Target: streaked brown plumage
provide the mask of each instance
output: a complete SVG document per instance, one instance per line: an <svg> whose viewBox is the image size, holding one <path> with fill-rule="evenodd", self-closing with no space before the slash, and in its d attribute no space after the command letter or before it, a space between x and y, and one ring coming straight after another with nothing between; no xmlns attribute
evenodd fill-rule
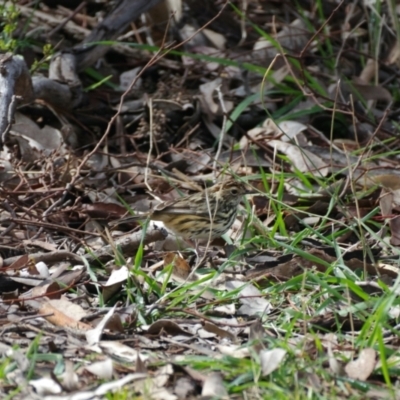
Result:
<svg viewBox="0 0 400 400"><path fill-rule="evenodd" d="M236 218L238 206L243 196L248 193L244 185L229 179L229 181L219 183L201 192L170 201L159 204L153 210L148 213L126 218L116 222L119 223L127 223L148 218L155 221L162 221L167 229L171 230L173 233L186 239L213 239L219 237L228 231Z"/></svg>

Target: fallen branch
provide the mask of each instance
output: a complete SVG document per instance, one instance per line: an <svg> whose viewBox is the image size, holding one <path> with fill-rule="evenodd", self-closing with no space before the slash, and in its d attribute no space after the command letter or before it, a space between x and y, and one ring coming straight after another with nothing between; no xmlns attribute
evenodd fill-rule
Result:
<svg viewBox="0 0 400 400"><path fill-rule="evenodd" d="M101 262L105 262L115 258L115 254L116 248L119 248L122 254L127 257L135 255L143 240L143 244L146 245L158 241L164 240L168 236L168 232L164 229L149 227L146 232L143 239L144 231L136 232L118 239L111 245L107 245L91 254L86 255L85 257L89 262L97 260Z"/></svg>
<svg viewBox="0 0 400 400"><path fill-rule="evenodd" d="M145 234L144 239L143 236L143 231L133 233L122 237L118 239L111 245L107 245L89 254L83 256L88 262L98 261L103 262L109 261L115 257L115 249L119 248L122 253L127 257L135 255L143 239L143 243L145 245L164 240L168 234L165 229L153 228L148 228ZM67 261L74 265L78 264L82 264L82 256L67 251L53 251L55 252L43 253L44 252L30 254L29 259L35 263L44 262L48 264ZM19 260L21 257L25 257L25 255L7 258L3 262L3 267L8 267Z"/></svg>

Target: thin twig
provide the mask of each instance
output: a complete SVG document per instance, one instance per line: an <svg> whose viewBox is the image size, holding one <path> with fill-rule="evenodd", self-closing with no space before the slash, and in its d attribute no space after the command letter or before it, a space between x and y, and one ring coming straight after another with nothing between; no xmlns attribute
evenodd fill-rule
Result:
<svg viewBox="0 0 400 400"><path fill-rule="evenodd" d="M221 89L221 85L219 85L215 90L217 91L218 97L223 113L223 121L220 134L218 148L215 157L213 165L213 169L214 181L216 178L218 159L222 151L222 148L224 140L227 121L227 112L223 98L223 95Z"/></svg>
<svg viewBox="0 0 400 400"><path fill-rule="evenodd" d="M78 13L87 5L87 1L83 1L75 10L71 12L69 16L64 19L61 23L48 33L47 37L48 39L60 30Z"/></svg>
<svg viewBox="0 0 400 400"><path fill-rule="evenodd" d="M149 110L149 138L150 142L146 163L144 181L146 186L149 191L153 191L152 190L148 183L148 174L150 161L153 148L153 117L152 100L153 99L149 98L147 103Z"/></svg>

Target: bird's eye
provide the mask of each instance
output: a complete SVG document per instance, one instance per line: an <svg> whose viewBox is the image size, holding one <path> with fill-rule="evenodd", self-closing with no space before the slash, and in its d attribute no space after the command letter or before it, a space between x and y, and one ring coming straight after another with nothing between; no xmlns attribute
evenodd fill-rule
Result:
<svg viewBox="0 0 400 400"><path fill-rule="evenodd" d="M236 188L232 188L231 190L231 194L233 195L237 195L239 192L240 191Z"/></svg>

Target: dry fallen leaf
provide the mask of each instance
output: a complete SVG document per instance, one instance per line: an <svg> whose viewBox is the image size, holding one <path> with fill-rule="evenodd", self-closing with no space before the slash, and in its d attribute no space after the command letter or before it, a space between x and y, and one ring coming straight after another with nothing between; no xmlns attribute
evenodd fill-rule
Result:
<svg viewBox="0 0 400 400"><path fill-rule="evenodd" d="M164 266L166 266L172 264L173 268L172 275L180 280L186 281L185 280L189 277L191 270L191 269L187 261L178 254L173 253L169 252L171 253L167 253L164 257Z"/></svg>
<svg viewBox="0 0 400 400"><path fill-rule="evenodd" d="M208 396L212 398L225 399L229 399L228 393L224 386L221 374L219 373L210 373L207 377L203 385L202 391L201 395L204 397Z"/></svg>
<svg viewBox="0 0 400 400"><path fill-rule="evenodd" d="M242 305L237 312L242 315L247 315L268 314L271 310L271 305L254 285L250 284L245 284L240 281L229 281L225 284L228 290L233 290L242 287L240 291L239 300Z"/></svg>
<svg viewBox="0 0 400 400"><path fill-rule="evenodd" d="M260 358L262 373L263 376L267 376L279 367L283 360L287 352L286 350L277 348L270 350L261 350L260 354Z"/></svg>
<svg viewBox="0 0 400 400"><path fill-rule="evenodd" d="M106 360L95 362L93 363L84 367L86 370L100 378L100 379L111 380L114 371L113 367L113 363L111 359L109 358L104 359Z"/></svg>
<svg viewBox="0 0 400 400"><path fill-rule="evenodd" d="M375 350L371 348L366 348L361 351L357 359L348 363L345 367L345 371L349 378L356 379L363 381L366 381L373 371L375 367L376 363L376 355L377 355Z"/></svg>
<svg viewBox="0 0 400 400"><path fill-rule="evenodd" d="M40 305L38 312L46 318L50 322L54 325L79 330L87 331L93 328L89 325L79 321L79 319L67 315L64 311L67 306L67 312L72 308L80 309L80 307L69 302L65 300L60 303L53 304L53 300L49 300ZM79 318L79 314L77 312L76 316Z"/></svg>
<svg viewBox="0 0 400 400"><path fill-rule="evenodd" d="M106 302L116 293L120 290L123 284L125 284L129 276L129 272L127 266L123 266L118 269L113 269L109 278L102 288L103 301Z"/></svg>

